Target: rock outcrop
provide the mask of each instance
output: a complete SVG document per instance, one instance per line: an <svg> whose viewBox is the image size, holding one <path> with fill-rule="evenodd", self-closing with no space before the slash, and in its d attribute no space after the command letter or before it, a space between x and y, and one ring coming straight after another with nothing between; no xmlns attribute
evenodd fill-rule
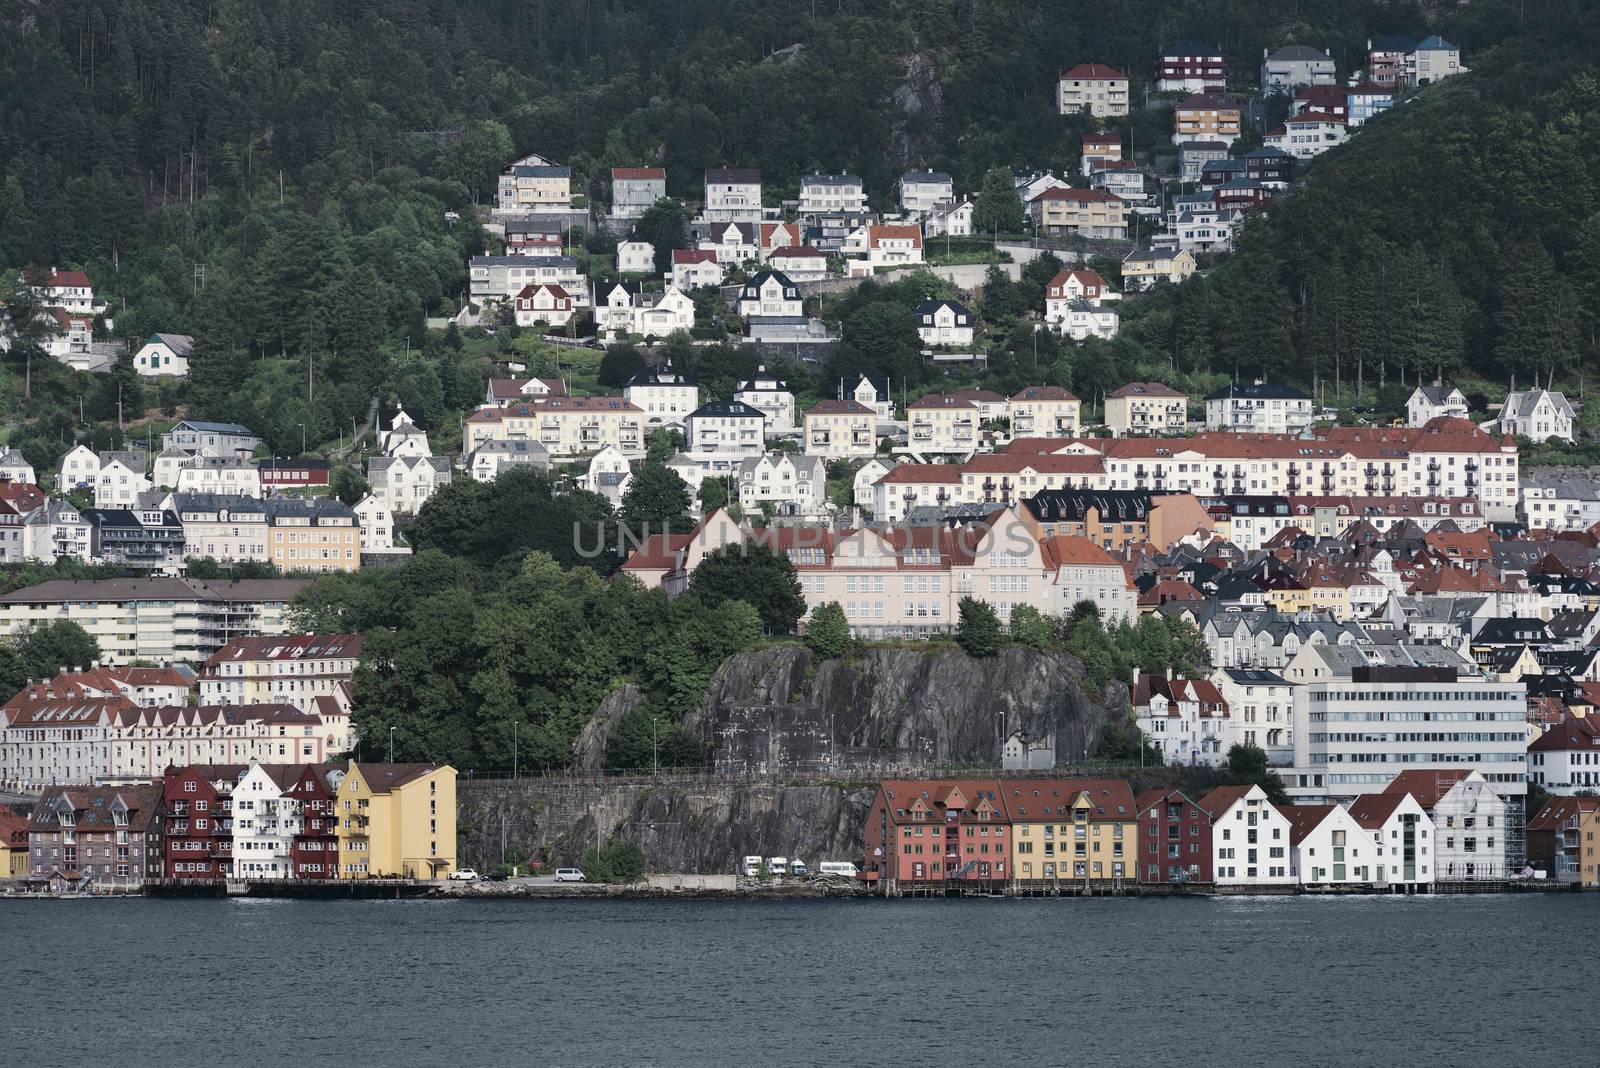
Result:
<svg viewBox="0 0 1600 1068"><path fill-rule="evenodd" d="M999 764L1005 740L1015 733L1037 741L1052 740L1058 760L1076 758L1096 749L1107 722L1107 707L1123 707L1127 692L1118 685L1102 696L1085 693L1076 661L1064 654L1011 648L992 658L972 658L953 648L872 649L857 657L816 663L804 645L783 645L731 657L714 675L702 706L685 719L684 727L705 746L711 766L718 771L771 772L801 768L857 770L941 764Z"/></svg>
<svg viewBox="0 0 1600 1068"><path fill-rule="evenodd" d="M1076 660L1062 654L1011 648L992 658L974 659L951 647L872 649L854 658L817 662L803 645L784 644L731 657L714 675L702 703L683 724L709 754L706 773L686 779L608 779L596 774L609 731L641 698L628 686L609 696L579 740L578 774L566 777L458 782L460 862L485 868L517 854L554 864L578 862L587 847L619 836L640 844L655 871L726 873L745 855L861 860L863 823L878 779L882 774L929 772L942 765L999 767L1003 743L1013 734L1052 742L1063 764L1097 748L1111 709L1126 707L1126 689L1116 683L1102 696L1084 692Z"/></svg>

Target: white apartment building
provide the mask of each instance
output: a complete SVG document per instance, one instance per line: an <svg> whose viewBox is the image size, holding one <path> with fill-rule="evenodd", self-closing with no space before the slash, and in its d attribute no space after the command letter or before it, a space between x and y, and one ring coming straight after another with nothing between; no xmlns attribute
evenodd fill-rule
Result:
<svg viewBox="0 0 1600 1068"><path fill-rule="evenodd" d="M393 514L414 515L438 490L452 481L453 472L450 460L446 457L396 455L371 457L368 461L367 478L373 495L385 504Z"/></svg>
<svg viewBox="0 0 1600 1068"><path fill-rule="evenodd" d="M1435 848L1437 840L1436 830L1427 813L1411 794L1385 792L1364 794L1354 800L1347 811L1372 838L1375 853L1369 873L1374 885L1382 887L1402 887L1411 890L1432 886L1436 877Z"/></svg>
<svg viewBox="0 0 1600 1068"><path fill-rule="evenodd" d="M638 371L623 389L624 399L644 414L646 423L649 427L664 425L681 425L686 417L700 406L700 392L694 377L674 370L669 362L655 367L648 366Z"/></svg>
<svg viewBox="0 0 1600 1068"><path fill-rule="evenodd" d="M739 499L742 508L748 513L766 504L772 505L779 515L813 516L823 512L826 499L826 464L820 457L779 453L771 453L745 460L740 464L737 476Z"/></svg>
<svg viewBox="0 0 1600 1068"><path fill-rule="evenodd" d="M781 378L768 372L764 366L759 366L754 376L740 384L734 396L735 401L754 407L766 417L766 435L778 435L790 433L796 429L795 412L795 397Z"/></svg>
<svg viewBox="0 0 1600 1068"><path fill-rule="evenodd" d="M1052 330L1077 342L1093 337L1109 340L1115 337L1120 328L1120 314L1114 309L1105 305L1091 303L1085 300L1068 301L1062 315L1050 323Z"/></svg>
<svg viewBox="0 0 1600 1068"><path fill-rule="evenodd" d="M867 199L862 178L855 175L809 174L800 179L798 213L803 216L807 215L837 213L862 213L867 211Z"/></svg>
<svg viewBox="0 0 1600 1068"><path fill-rule="evenodd" d="M255 763L241 776L232 792L232 855L230 877L237 880L287 879L293 875L292 841L300 829L299 803L283 794L298 769L293 765Z"/></svg>
<svg viewBox="0 0 1600 1068"><path fill-rule="evenodd" d="M725 459L759 457L763 452L766 416L756 408L738 401L714 401L701 406L685 417L685 451L695 456L712 455Z"/></svg>
<svg viewBox="0 0 1600 1068"><path fill-rule="evenodd" d="M953 178L948 174L931 170L911 171L902 175L898 183L898 196L901 212L909 217L928 213L937 206L955 201Z"/></svg>
<svg viewBox="0 0 1600 1068"><path fill-rule="evenodd" d="M640 217L657 201L666 197L666 177L664 168L654 167L616 167L611 170L612 191L611 216L620 219L635 219Z"/></svg>
<svg viewBox="0 0 1600 1068"><path fill-rule="evenodd" d="M143 473L143 455L138 453L102 453L100 469L94 480L94 499L96 509L133 508L140 494L153 488L152 483Z"/></svg>
<svg viewBox="0 0 1600 1068"><path fill-rule="evenodd" d="M1301 160L1311 159L1332 148L1344 143L1349 137L1349 127L1345 119L1317 111L1307 111L1285 118L1284 124L1266 133L1264 140L1265 146L1278 149Z"/></svg>
<svg viewBox="0 0 1600 1068"><path fill-rule="evenodd" d="M24 559L52 564L61 559L74 559L88 563L92 543L90 525L86 517L67 501L50 498L23 516L22 542Z"/></svg>
<svg viewBox="0 0 1600 1068"><path fill-rule="evenodd" d="M1293 759L1294 688L1290 682L1275 672L1263 668L1225 667L1215 671L1210 677L1230 709L1228 746L1235 744L1253 745L1265 751L1270 764L1288 765Z"/></svg>
<svg viewBox="0 0 1600 1068"><path fill-rule="evenodd" d="M1344 808L1336 804L1285 805L1279 810L1290 821L1292 870L1301 885L1333 886L1369 885L1376 881L1376 845L1372 835Z"/></svg>
<svg viewBox="0 0 1600 1068"><path fill-rule="evenodd" d="M1526 790L1527 769L1526 688L1522 682L1504 683L1450 667L1394 667L1377 665L1352 668L1349 675L1308 682L1297 690L1293 733L1294 767L1286 778L1292 793L1341 801L1384 788L1399 772L1436 767L1475 767L1501 796L1522 796Z"/></svg>
<svg viewBox="0 0 1600 1068"><path fill-rule="evenodd" d="M180 493L217 494L258 498L264 495L259 470L255 464L235 457L213 457L195 454L178 467L175 489Z"/></svg>
<svg viewBox="0 0 1600 1068"><path fill-rule="evenodd" d="M631 459L645 456L646 414L639 406L617 396L584 397L550 396L500 407L483 407L465 419L463 449L468 456L489 440L536 440L552 459L590 455L610 444Z"/></svg>
<svg viewBox="0 0 1600 1068"><path fill-rule="evenodd" d="M879 267L913 266L924 262L924 247L921 229L918 225L884 224L869 224L852 231L845 239L842 250L844 255L851 258L850 269L852 276L874 273Z"/></svg>
<svg viewBox="0 0 1600 1068"><path fill-rule="evenodd" d="M394 544L394 514L387 504L375 495L368 493L353 508L360 531L360 547L362 553L392 553L398 551ZM410 553L409 547L403 552Z"/></svg>
<svg viewBox="0 0 1600 1068"><path fill-rule="evenodd" d="M1531 529L1578 531L1586 530L1600 522L1600 478L1583 476L1535 473L1524 478L1521 485L1521 498L1517 518Z"/></svg>
<svg viewBox="0 0 1600 1068"><path fill-rule="evenodd" d="M762 216L762 181L759 169L725 168L707 169L704 178L704 197L702 217L709 222L746 221L759 221Z"/></svg>
<svg viewBox="0 0 1600 1068"><path fill-rule="evenodd" d="M1261 433L1298 434L1310 427L1315 417L1313 399L1304 392L1289 386L1267 384L1258 381L1252 384L1231 383L1205 397L1207 427L1211 429Z"/></svg>
<svg viewBox="0 0 1600 1068"><path fill-rule="evenodd" d="M575 309L587 308L590 302L588 280L572 257L548 255L510 255L506 256L478 256L469 260L469 295L475 303L483 304L509 301L528 287L545 285L560 287L571 299Z"/></svg>
<svg viewBox="0 0 1600 1068"><path fill-rule="evenodd" d="M1058 79L1057 94L1058 112L1063 115L1085 113L1097 116L1125 116L1129 114L1129 80L1126 74L1105 64L1090 63L1078 65L1062 73Z"/></svg>
<svg viewBox="0 0 1600 1068"><path fill-rule="evenodd" d="M1198 803L1212 818L1213 878L1218 886L1288 886L1297 883L1291 856L1292 829L1285 815L1269 801L1260 785L1216 787Z"/></svg>
<svg viewBox="0 0 1600 1068"><path fill-rule="evenodd" d="M1225 761L1229 738L1229 709L1214 685L1207 680L1140 675L1135 682L1133 701L1136 726L1160 752L1166 765L1201 765L1220 767Z"/></svg>
<svg viewBox="0 0 1600 1068"><path fill-rule="evenodd" d="M82 444L77 444L60 458L55 471L57 492L63 493L78 488L89 488L95 485L101 462L97 453ZM5 456L9 458L11 450L7 450ZM6 477L4 472L0 470L0 477ZM32 478L24 480L11 480L32 482Z"/></svg>
<svg viewBox="0 0 1600 1068"><path fill-rule="evenodd" d="M1182 432L1187 426L1187 395L1160 382L1133 382L1108 393L1104 401L1104 420L1106 427L1119 437Z"/></svg>
<svg viewBox="0 0 1600 1068"><path fill-rule="evenodd" d="M99 644L103 664L122 665L135 661L199 663L232 637L260 634L283 634L286 604L310 583L304 579L243 580L211 582L176 578L120 579L53 580L0 596L0 634L13 634L22 629L63 619L79 623ZM264 547L257 559L265 559Z"/></svg>

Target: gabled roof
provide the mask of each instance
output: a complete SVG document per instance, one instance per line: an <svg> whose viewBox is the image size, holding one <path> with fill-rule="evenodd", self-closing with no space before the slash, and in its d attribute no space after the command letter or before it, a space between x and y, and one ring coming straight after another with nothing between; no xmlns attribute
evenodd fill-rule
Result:
<svg viewBox="0 0 1600 1068"><path fill-rule="evenodd" d="M1381 793L1360 794L1350 805L1348 809L1350 815L1363 828L1373 830L1381 828L1403 803L1409 795L1403 792L1387 792Z"/></svg>
<svg viewBox="0 0 1600 1068"><path fill-rule="evenodd" d="M1278 806L1279 810L1290 823L1292 844L1297 845L1331 815L1338 806L1330 804L1310 804L1306 805L1286 805Z"/></svg>
<svg viewBox="0 0 1600 1068"><path fill-rule="evenodd" d="M1060 74L1060 81L1127 81L1128 75L1108 65L1095 63L1078 65Z"/></svg>
<svg viewBox="0 0 1600 1068"><path fill-rule="evenodd" d="M1282 46L1267 57L1269 61L1331 61L1328 54L1317 49L1297 44Z"/></svg>

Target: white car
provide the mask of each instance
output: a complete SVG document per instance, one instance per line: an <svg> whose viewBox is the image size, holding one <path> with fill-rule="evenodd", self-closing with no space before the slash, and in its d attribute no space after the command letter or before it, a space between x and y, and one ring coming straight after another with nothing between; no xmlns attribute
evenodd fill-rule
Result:
<svg viewBox="0 0 1600 1068"><path fill-rule="evenodd" d="M558 868L554 877L557 882L582 882L586 881L586 877L580 869L572 868Z"/></svg>
<svg viewBox="0 0 1600 1068"><path fill-rule="evenodd" d="M453 871L448 878L452 881L475 881L481 878L479 874L474 869L468 868L463 868Z"/></svg>

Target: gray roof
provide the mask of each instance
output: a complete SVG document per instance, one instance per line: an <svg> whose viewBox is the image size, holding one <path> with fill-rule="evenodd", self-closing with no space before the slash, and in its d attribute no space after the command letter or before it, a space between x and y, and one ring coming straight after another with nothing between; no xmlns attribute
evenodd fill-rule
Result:
<svg viewBox="0 0 1600 1068"><path fill-rule="evenodd" d="M837 175L819 174L805 175L801 180L801 187L810 186L840 187L847 186L860 186L864 183L860 176L845 174Z"/></svg>
<svg viewBox="0 0 1600 1068"><path fill-rule="evenodd" d="M739 474L753 473L764 463L775 465L787 458L797 470L810 468L813 477L825 472L825 466L821 457L802 454L788 454L775 452L742 460L739 466Z"/></svg>
<svg viewBox="0 0 1600 1068"><path fill-rule="evenodd" d="M921 184L953 184L953 179L949 174L941 172L930 171L910 171L903 174L900 180L902 184L910 183Z"/></svg>
<svg viewBox="0 0 1600 1068"><path fill-rule="evenodd" d="M336 518L354 520L355 513L352 507L333 497L311 497L273 496L263 502L269 520L285 517L309 518L313 524Z"/></svg>
<svg viewBox="0 0 1600 1068"><path fill-rule="evenodd" d="M186 419L179 422L173 428L173 433L182 428L211 433L222 433L255 437L254 433L249 428L236 423L214 422L191 420Z"/></svg>
<svg viewBox="0 0 1600 1068"><path fill-rule="evenodd" d="M1501 416L1515 415L1520 418L1531 416L1543 396L1548 394L1558 413L1571 418L1574 411L1562 393L1538 389L1527 391L1520 391L1509 394Z"/></svg>
<svg viewBox="0 0 1600 1068"><path fill-rule="evenodd" d="M439 473L450 473L452 464L447 457L437 456L408 457L402 456L379 456L369 458L367 468L369 476L374 473L386 473L391 467L400 466L413 469L425 463Z"/></svg>
<svg viewBox="0 0 1600 1068"><path fill-rule="evenodd" d="M1451 394L1458 392L1455 386L1431 386L1425 385L1417 387L1427 402L1431 404L1438 405L1445 403Z"/></svg>
<svg viewBox="0 0 1600 1068"><path fill-rule="evenodd" d="M1332 61L1326 53L1314 48L1302 45L1295 44L1284 46L1273 52L1267 57L1269 61Z"/></svg>
<svg viewBox="0 0 1600 1068"><path fill-rule="evenodd" d="M548 451L542 443L528 439L494 439L482 443L473 452L473 456L488 454L502 454L509 458L525 456L532 457L548 457Z"/></svg>
<svg viewBox="0 0 1600 1068"><path fill-rule="evenodd" d="M125 466L136 472L144 472L146 464L146 453L135 451L113 451L101 452L97 454L98 460L102 467L114 462L120 462Z"/></svg>
<svg viewBox="0 0 1600 1068"><path fill-rule="evenodd" d="M155 341L163 344L177 356L186 357L193 351L193 338L188 335L165 333L157 333L147 340L147 344Z"/></svg>
<svg viewBox="0 0 1600 1068"><path fill-rule="evenodd" d="M761 411L743 402L737 401L712 401L701 405L686 417L690 419L703 418L748 418L764 420L766 416Z"/></svg>
<svg viewBox="0 0 1600 1068"><path fill-rule="evenodd" d="M567 166L553 165L538 166L528 165L520 165L512 168L513 175L517 177L570 177L570 170Z"/></svg>
<svg viewBox="0 0 1600 1068"><path fill-rule="evenodd" d="M1232 398L1255 399L1281 399L1310 401L1310 397L1302 391L1287 385L1258 383L1249 384L1232 383L1205 396L1207 401Z"/></svg>

